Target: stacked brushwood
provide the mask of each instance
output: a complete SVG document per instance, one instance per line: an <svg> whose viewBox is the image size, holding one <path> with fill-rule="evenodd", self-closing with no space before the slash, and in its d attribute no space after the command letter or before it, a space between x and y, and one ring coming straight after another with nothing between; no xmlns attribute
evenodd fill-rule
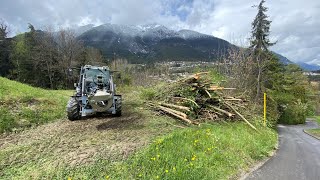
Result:
<svg viewBox="0 0 320 180"><path fill-rule="evenodd" d="M256 129L239 111L246 109L246 100L243 98L230 96L229 93L224 93L225 90L233 90L236 88L227 88L215 85L209 77L208 72L200 72L202 73L197 73L185 79L176 82L162 89L155 101L149 103L155 110L164 114L172 116L188 124L193 124L198 125L202 122L208 121L231 120L241 119L247 123L251 127L256 130Z"/></svg>

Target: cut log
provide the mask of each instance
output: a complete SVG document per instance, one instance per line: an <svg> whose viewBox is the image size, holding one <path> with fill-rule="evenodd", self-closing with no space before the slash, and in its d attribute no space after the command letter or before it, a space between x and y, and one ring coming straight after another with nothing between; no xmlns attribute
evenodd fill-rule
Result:
<svg viewBox="0 0 320 180"><path fill-rule="evenodd" d="M234 116L235 115L225 110L219 108L215 106L211 106L213 105L209 106L210 107L211 107L217 111L218 111L225 114L230 117Z"/></svg>
<svg viewBox="0 0 320 180"><path fill-rule="evenodd" d="M176 99L185 100L191 102L198 107L200 107L196 102L190 99L181 97L173 97L171 98Z"/></svg>
<svg viewBox="0 0 320 180"><path fill-rule="evenodd" d="M170 110L170 109L159 106L159 109L177 118L189 124L195 124L190 120L177 114Z"/></svg>
<svg viewBox="0 0 320 180"><path fill-rule="evenodd" d="M193 78L197 80L199 79L202 74L208 74L210 72L199 72L201 73L197 73L193 75Z"/></svg>
<svg viewBox="0 0 320 180"><path fill-rule="evenodd" d="M247 119L242 116L239 112L234 109L236 108L233 108L230 104L226 103L227 106L228 104L228 108L229 107L242 119L252 128L257 131L258 131Z"/></svg>
<svg viewBox="0 0 320 180"><path fill-rule="evenodd" d="M233 99L223 99L226 101L244 101L241 99L231 98Z"/></svg>
<svg viewBox="0 0 320 180"><path fill-rule="evenodd" d="M216 86L210 86L207 90L211 91L220 90L234 90L237 88L228 88Z"/></svg>
<svg viewBox="0 0 320 180"><path fill-rule="evenodd" d="M171 104L165 103L159 103L160 105L171 108L175 108L180 110L190 112L190 108L188 107Z"/></svg>
<svg viewBox="0 0 320 180"><path fill-rule="evenodd" d="M173 109L162 106L159 106L160 109L164 111L169 111L182 117L187 118L187 115L184 113Z"/></svg>

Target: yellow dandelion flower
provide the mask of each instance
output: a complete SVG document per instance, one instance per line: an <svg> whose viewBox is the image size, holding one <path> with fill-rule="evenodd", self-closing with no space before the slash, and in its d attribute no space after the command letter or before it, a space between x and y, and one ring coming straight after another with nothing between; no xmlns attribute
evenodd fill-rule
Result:
<svg viewBox="0 0 320 180"><path fill-rule="evenodd" d="M173 167L173 171L176 171L176 169L177 168Z"/></svg>
<svg viewBox="0 0 320 180"><path fill-rule="evenodd" d="M156 159L157 158L154 157L150 158L151 160L155 161Z"/></svg>
<svg viewBox="0 0 320 180"><path fill-rule="evenodd" d="M106 176L106 180L110 179L110 176Z"/></svg>
<svg viewBox="0 0 320 180"><path fill-rule="evenodd" d="M196 155L193 155L191 159L193 162L196 158Z"/></svg>
<svg viewBox="0 0 320 180"><path fill-rule="evenodd" d="M72 180L71 177L68 177L68 180Z"/></svg>
<svg viewBox="0 0 320 180"><path fill-rule="evenodd" d="M168 173L169 172L166 168L165 172Z"/></svg>

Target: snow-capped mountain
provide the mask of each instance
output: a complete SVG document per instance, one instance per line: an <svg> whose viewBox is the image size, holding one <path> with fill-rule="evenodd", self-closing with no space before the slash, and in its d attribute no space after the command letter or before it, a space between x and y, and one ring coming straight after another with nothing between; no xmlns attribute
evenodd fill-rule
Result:
<svg viewBox="0 0 320 180"><path fill-rule="evenodd" d="M172 30L162 25L156 24L150 24L137 26L129 25L104 24L90 29L78 36L79 40L83 41L86 46L91 46L100 49L106 58L112 58L116 55L118 57L136 61L143 62L147 59L150 60L205 60L209 61L214 59L219 56L229 48L234 46L224 40L190 30L182 30L178 31Z"/></svg>

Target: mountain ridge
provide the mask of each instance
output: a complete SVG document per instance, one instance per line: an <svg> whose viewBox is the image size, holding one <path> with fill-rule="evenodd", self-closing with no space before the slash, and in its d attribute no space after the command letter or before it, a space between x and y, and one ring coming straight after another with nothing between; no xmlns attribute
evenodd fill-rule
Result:
<svg viewBox="0 0 320 180"><path fill-rule="evenodd" d="M87 46L91 46L101 50L104 56L110 59L115 57L120 58L125 58L134 62L138 61L142 62L149 61L178 60L201 60L212 61L224 54L225 54L229 48L237 47L222 39L190 30L183 29L178 31L172 30L162 25L156 24L142 25L144 26L123 25L111 24L109 23L94 27L78 36L78 39L82 41Z"/></svg>

